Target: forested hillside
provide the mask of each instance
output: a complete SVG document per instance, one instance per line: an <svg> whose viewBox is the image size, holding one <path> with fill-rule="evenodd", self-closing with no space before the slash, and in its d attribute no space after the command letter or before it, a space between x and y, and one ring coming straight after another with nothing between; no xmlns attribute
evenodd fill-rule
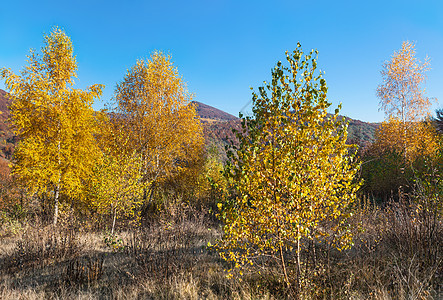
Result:
<svg viewBox="0 0 443 300"><path fill-rule="evenodd" d="M210 123L216 121L228 121L237 120L238 118L232 115L221 110L203 103L197 101L193 101L192 104L194 104L197 112L200 117L202 122L206 122Z"/></svg>
<svg viewBox="0 0 443 300"><path fill-rule="evenodd" d="M235 135L232 131L232 129L240 130L241 124L241 119L237 118L233 118L233 116L217 110L208 105L204 105L205 109L204 111L197 110L202 120L206 142L209 145L215 146L219 153L220 153L224 160L226 159L225 150L225 146L229 146L230 141L236 141ZM350 144L355 144L359 146L360 152L365 150L370 145L374 142L376 129L379 127L380 123L370 123L341 116L339 116L349 123L348 128L348 138L347 142Z"/></svg>
<svg viewBox="0 0 443 300"><path fill-rule="evenodd" d="M214 146L225 161L226 157L225 152L225 146L229 145L229 140L235 140L235 136L231 129L239 129L242 121L237 117L209 105L196 101L192 101L196 107L197 113L201 120L203 125L206 144ZM10 102L5 91L0 89L0 142L1 148L0 157L10 160L15 146L16 140L7 121L10 115L8 107ZM349 124L348 132L348 142L357 144L361 147L365 147L374 141L375 130L380 125L377 123L371 123L344 117Z"/></svg>

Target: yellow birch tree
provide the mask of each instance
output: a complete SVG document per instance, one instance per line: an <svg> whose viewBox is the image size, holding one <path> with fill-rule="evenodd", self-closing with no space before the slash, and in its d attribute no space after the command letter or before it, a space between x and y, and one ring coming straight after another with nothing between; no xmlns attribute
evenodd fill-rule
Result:
<svg viewBox="0 0 443 300"><path fill-rule="evenodd" d="M57 224L59 204L62 195L72 199L81 199L84 188L84 181L89 178L93 169L95 158L99 155L93 135L97 128L92 107L93 100L102 94L103 85L94 85L85 91L73 88L77 67L71 40L62 30L55 28L52 32L44 38L44 43L40 55L32 50L28 58L28 64L18 76L8 69L2 69L1 74L12 97L11 112L14 131L19 140L13 159L13 172L32 192L53 194L54 204L54 213L53 224Z"/></svg>
<svg viewBox="0 0 443 300"><path fill-rule="evenodd" d="M156 52L151 55L150 60L139 60L127 73L123 81L117 85L115 96L115 111L118 116L118 120L128 138L127 144L126 142L121 151L134 152L142 158L142 168L143 182L149 185L148 191L151 197L155 187L170 178L186 171L192 164L191 162L198 159L203 149L203 134L202 127L194 106L190 102L193 96L187 92L186 87L169 57L160 52ZM149 196L145 193L144 197Z"/></svg>
<svg viewBox="0 0 443 300"><path fill-rule="evenodd" d="M286 53L288 67L279 61L272 71L272 82L266 82L253 95L253 117L242 118L243 130L238 136L240 143L238 148L229 154L230 161L225 170L225 176L234 192L230 199L220 205L220 215L224 223L224 236L216 246L223 258L234 263L236 268L253 263L257 258L272 257L281 268L281 273L288 287L294 286L298 291L301 285L300 260L301 239L320 240L331 237L336 247L340 249L348 247L352 242L352 236L347 225L347 219L350 215L350 206L356 198L356 194L359 184L354 178L359 167L349 149L353 146L346 145L347 127L338 116L338 108L332 116L328 116L327 110L331 104L326 100L327 87L321 73L317 71L317 51L304 54L299 43L297 49L291 53ZM295 273L287 268L289 262L297 267Z"/></svg>
<svg viewBox="0 0 443 300"><path fill-rule="evenodd" d="M142 202L142 194L144 189L144 185L142 181L142 161L137 153L128 151L121 151L121 147L126 145L128 141L128 137L116 121L116 116L112 114L100 113L100 132L97 136L97 140L103 155L96 162L93 175L88 186L88 191L89 205L100 214L108 214L112 215L111 235L114 233L116 219L123 215L130 217L137 217L138 208Z"/></svg>
<svg viewBox="0 0 443 300"><path fill-rule="evenodd" d="M423 84L426 79L425 73L430 69L429 59L427 57L422 64L415 56L415 44L405 41L399 51L395 51L390 61L384 62L381 74L384 82L377 87L377 95L380 99L380 109L384 111L387 119L380 128L376 138L376 142L380 147L401 152L406 162L411 162L421 155L429 155L437 150L437 146L434 128L428 124L422 122L430 113L430 108L433 100L425 95L425 91Z"/></svg>

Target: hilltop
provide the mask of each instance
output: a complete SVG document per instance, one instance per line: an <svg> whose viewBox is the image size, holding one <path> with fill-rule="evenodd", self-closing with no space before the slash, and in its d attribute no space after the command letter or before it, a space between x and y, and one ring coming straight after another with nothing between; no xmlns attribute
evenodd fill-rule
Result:
<svg viewBox="0 0 443 300"><path fill-rule="evenodd" d="M348 130L348 142L356 144L361 147L365 147L374 142L375 140L375 134L376 130L380 125L380 123L376 123L366 122L350 118L345 116L340 116L345 119L345 121L349 123Z"/></svg>
<svg viewBox="0 0 443 300"><path fill-rule="evenodd" d="M237 120L238 118L232 115L221 110L203 103L196 101L190 102L195 105L197 112L200 117L202 122L205 123L212 123L215 121L230 121Z"/></svg>

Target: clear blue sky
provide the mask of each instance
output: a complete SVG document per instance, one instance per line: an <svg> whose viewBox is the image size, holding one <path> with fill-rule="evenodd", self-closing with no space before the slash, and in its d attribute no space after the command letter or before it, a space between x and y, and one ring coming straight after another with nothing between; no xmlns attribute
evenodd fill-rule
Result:
<svg viewBox="0 0 443 300"><path fill-rule="evenodd" d="M102 83L106 86L102 101L106 101L112 97L116 83L122 80L126 72L138 59L147 57L156 49L171 54L175 65L197 100L236 115L251 98L250 86L257 88L264 80L270 80L270 70L278 60L283 60L285 50L293 50L299 40L305 52L313 48L319 50L319 67L326 72L325 76L329 89L329 99L333 104L331 111L342 101L343 107L340 113L364 121L381 121L384 117L383 113L378 111L379 101L375 94L376 86L381 83L380 71L383 62L389 59L394 50L398 50L404 40L415 41L418 58L423 59L427 54L430 58L432 70L428 72L427 95L443 100L443 1L331 1L288 1L284 0L254 1L192 0L162 1L136 0L120 1L82 0L60 1L41 0L23 1L2 1L0 12L0 67L8 67L17 73L26 63L26 57L30 48L41 49L44 34L50 32L53 26L61 26L72 39L79 69L76 87L83 88L96 83ZM103 104L97 101L94 108L101 108ZM1 81L0 88L5 89Z"/></svg>

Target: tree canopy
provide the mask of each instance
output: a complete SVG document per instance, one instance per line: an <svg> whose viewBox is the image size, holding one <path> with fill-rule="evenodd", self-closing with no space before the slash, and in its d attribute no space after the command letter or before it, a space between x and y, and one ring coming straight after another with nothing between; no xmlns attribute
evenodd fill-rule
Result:
<svg viewBox="0 0 443 300"><path fill-rule="evenodd" d="M377 95L380 99L380 107L385 113L388 118L400 119L403 123L407 122L420 120L429 114L429 110L433 100L425 95L425 90L422 86L426 78L426 72L431 68L428 57L422 64L415 56L415 45L408 41L402 42L402 47L399 51L395 51L390 61L384 62L381 72L384 82L377 87Z"/></svg>
<svg viewBox="0 0 443 300"><path fill-rule="evenodd" d="M141 157L143 181L153 189L157 185L172 177L188 170L193 160L198 159L203 149L203 131L194 106L190 103L192 96L188 92L184 83L173 64L170 57L160 52L154 52L149 60L139 60L127 73L123 81L118 84L115 93L115 106L116 120L120 125L127 139L122 146L122 151L129 152L135 151Z"/></svg>
<svg viewBox="0 0 443 300"><path fill-rule="evenodd" d="M11 112L15 134L19 137L19 142L14 154L13 173L29 187L32 192L43 193L49 192L54 195L54 225L57 221L59 197L63 195L69 198L75 197L79 200L83 192L83 181L90 177L97 155L99 155L94 138L94 133L97 129L92 104L94 99L101 96L103 85L93 85L87 90L74 89L73 86L76 75L77 65L71 40L62 29L55 28L49 35L45 36L44 43L40 54L32 51L28 57L28 64L18 76L8 69L2 69L1 74L12 97Z"/></svg>

